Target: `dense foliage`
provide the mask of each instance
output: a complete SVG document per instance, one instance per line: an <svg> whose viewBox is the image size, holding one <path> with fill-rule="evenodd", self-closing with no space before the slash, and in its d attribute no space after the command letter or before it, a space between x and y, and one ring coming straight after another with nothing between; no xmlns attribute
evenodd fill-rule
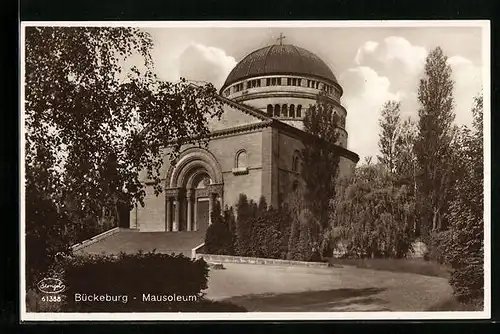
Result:
<svg viewBox="0 0 500 334"><path fill-rule="evenodd" d="M237 216L236 227L236 254L241 256L245 256L252 253L252 248L251 239L252 235L252 228L251 221L257 217L259 213L258 204L252 200L248 200L247 196L244 194L240 194L238 200L236 207Z"/></svg>
<svg viewBox="0 0 500 334"><path fill-rule="evenodd" d="M304 196L301 187L290 195L289 204L289 214L291 222L290 233L288 241L288 248L287 259L301 261L318 261L322 258L319 255L319 241L321 237L322 228L318 220L309 209L307 203L303 200Z"/></svg>
<svg viewBox="0 0 500 334"><path fill-rule="evenodd" d="M29 251L45 256L50 263L54 254L42 246L44 242L57 246L62 253L67 250L69 241L92 234L104 211L117 218L119 202L128 210L135 203L143 204L144 190L139 178L139 173L142 169L154 183L156 193L161 191L158 170L163 162L162 146L170 145L173 153L170 158L174 160L183 142L200 140L208 133L207 118L221 115L220 105L215 98L216 90L210 85L199 87L182 80L176 84L160 81L155 74L150 53L153 43L148 33L133 28L117 27L25 27L25 74L24 101L26 190L26 207L29 214L35 206L37 213L27 215L26 232ZM41 218L53 215L54 208L62 220L58 222ZM40 206L39 198L54 204ZM53 229L57 226L59 237L54 239ZM52 224L50 228L44 229L39 225ZM36 264L29 262L26 266L35 268ZM74 227L64 220L69 217Z"/></svg>
<svg viewBox="0 0 500 334"><path fill-rule="evenodd" d="M208 271L208 265L202 260L192 260L181 255L172 255L152 253L122 254L118 256L104 255L95 255L75 256L66 258L60 262L61 277L66 287L65 293L66 297L64 308L66 312L114 312L135 310L140 311L151 311L160 308L165 311L180 311L201 300L203 295L202 290L207 289ZM127 302L120 301L112 302L80 302L75 300L75 294L85 295L112 295L116 296L127 295ZM196 296L196 301L164 302L143 301L143 294L158 296L165 295Z"/></svg>
<svg viewBox="0 0 500 334"><path fill-rule="evenodd" d="M232 213L232 208L224 211L224 215L221 211L220 203L216 202L211 213L211 223L208 228L205 237L205 251L209 254L213 254L234 255L234 228L231 227L234 225L234 217Z"/></svg>
<svg viewBox="0 0 500 334"><path fill-rule="evenodd" d="M302 164L300 172L305 185L303 196L305 202L308 209L319 223L322 229L327 227L329 222L328 217L331 210L330 202L335 196L335 184L338 174L340 156L334 149L333 145L336 144L339 138L339 132L340 118L333 103L322 94L320 94L315 105L310 108L306 113L303 121L304 127L304 131L314 135L310 141L306 141L304 147L301 152Z"/></svg>
<svg viewBox="0 0 500 334"><path fill-rule="evenodd" d="M426 204L419 206L421 221L421 230L424 235L432 231L445 229L446 225L444 217L448 208L450 188L452 182L451 143L453 138L452 127L455 116L453 108L453 89L454 83L451 77L451 68L447 61L447 57L439 46L428 54L424 70L425 74L418 87L418 99L421 107L418 112L418 133L414 148L419 168L418 195Z"/></svg>
<svg viewBox="0 0 500 334"><path fill-rule="evenodd" d="M246 256L250 256L263 258L286 259L288 247L287 243L290 229L290 221L288 213L285 211L278 211L271 208L261 213L257 218L250 221L251 228L250 253Z"/></svg>
<svg viewBox="0 0 500 334"><path fill-rule="evenodd" d="M406 186L395 186L391 174L381 165L360 166L356 169L353 177L340 182L338 195L335 201L335 211L333 217L333 223L337 230L348 256L357 257L381 257L400 258L405 256L411 251L413 219L413 204Z"/></svg>
<svg viewBox="0 0 500 334"><path fill-rule="evenodd" d="M387 101L382 108L381 117L379 121L380 130L379 135L379 145L380 155L377 157L379 162L387 166L389 171L394 172L396 168L397 152L398 148L401 124L400 115L400 102L394 101Z"/></svg>
<svg viewBox="0 0 500 334"><path fill-rule="evenodd" d="M447 259L453 269L450 282L458 299L464 301L469 301L482 298L484 291L484 199L483 130L483 99L481 95L476 97L472 112L474 117L473 129L463 128L457 141L454 151L456 155L455 163L459 166L460 176L453 185L454 197L450 204L449 217L450 225L447 252Z"/></svg>

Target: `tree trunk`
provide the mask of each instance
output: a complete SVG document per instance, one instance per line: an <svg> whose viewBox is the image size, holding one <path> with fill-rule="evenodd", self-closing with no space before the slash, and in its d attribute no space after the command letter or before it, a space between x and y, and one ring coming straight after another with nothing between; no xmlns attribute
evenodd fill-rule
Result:
<svg viewBox="0 0 500 334"><path fill-rule="evenodd" d="M435 231L437 227L438 219L439 210L435 208L434 207L433 214L432 227L432 231Z"/></svg>

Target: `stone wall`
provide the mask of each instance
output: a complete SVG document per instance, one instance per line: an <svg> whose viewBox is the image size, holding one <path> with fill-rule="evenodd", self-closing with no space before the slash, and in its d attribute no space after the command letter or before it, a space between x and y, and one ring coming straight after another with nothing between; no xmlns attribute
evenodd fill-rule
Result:
<svg viewBox="0 0 500 334"><path fill-rule="evenodd" d="M233 256L223 255L201 254L196 254L195 257L199 259L199 258L203 258L206 262L211 263L237 263L248 264L271 265L298 266L315 267L324 268L328 267L328 263L324 262L314 262L296 261L276 259L257 258L251 257Z"/></svg>
<svg viewBox="0 0 500 334"><path fill-rule="evenodd" d="M257 129L250 132L244 132L218 137L210 140L207 149L216 159L223 176L224 188L223 205L234 206L237 202L240 193L244 193L251 199L258 201L262 193L262 177L263 157L262 148L265 144L267 140L263 140L262 129ZM166 204L164 192L155 197L152 185L145 185L146 196L144 200L145 204L144 208L140 207L132 212L130 227L136 227L141 231L165 231ZM246 170L236 172L235 167L237 153L243 150L246 152ZM170 163L168 152L168 148L163 151L164 157L164 163L160 171L163 185L167 182L166 178ZM180 150L183 151L195 145L186 145ZM269 165L270 161L266 159L265 163ZM144 175L142 180L146 182Z"/></svg>

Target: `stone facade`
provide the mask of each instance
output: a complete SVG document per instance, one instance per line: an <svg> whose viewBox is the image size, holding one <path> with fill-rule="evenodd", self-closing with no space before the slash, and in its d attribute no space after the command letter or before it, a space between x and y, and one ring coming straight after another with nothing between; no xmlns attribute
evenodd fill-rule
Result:
<svg viewBox="0 0 500 334"><path fill-rule="evenodd" d="M208 211L216 200L223 206L235 206L240 193L244 193L250 199L258 201L261 196L265 197L268 204L277 207L293 189L295 182L300 182L300 164L294 165L303 147L303 132L281 122L272 121L263 114L259 119L229 106L225 106L223 119L231 126L227 128L215 127L213 131L216 135L209 140L207 147L199 147L192 145L183 147L181 154L175 166L171 166L168 160L168 148L164 150L165 159L161 177L165 189L159 196L155 196L151 185L146 185L145 207L135 208L131 215L130 227L149 232L158 231L192 231L202 229L202 224L196 221L197 205L204 200L209 202ZM356 161L351 157L342 157L341 173L346 174L351 170ZM208 179L208 184L199 186L204 176Z"/></svg>

